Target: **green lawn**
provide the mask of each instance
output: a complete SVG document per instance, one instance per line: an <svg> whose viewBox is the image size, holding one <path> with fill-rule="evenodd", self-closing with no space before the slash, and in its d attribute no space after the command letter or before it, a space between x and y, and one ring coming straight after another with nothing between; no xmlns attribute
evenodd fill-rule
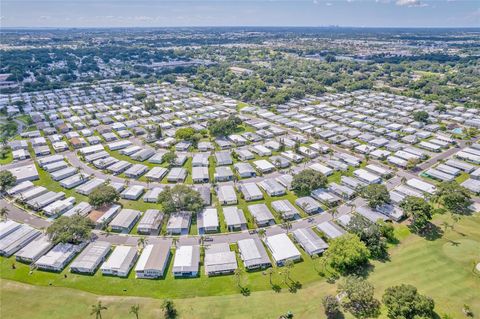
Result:
<svg viewBox="0 0 480 319"><path fill-rule="evenodd" d="M11 163L13 161L13 157L11 149L6 155L6 157L4 158L0 158L0 165L5 165Z"/></svg>
<svg viewBox="0 0 480 319"><path fill-rule="evenodd" d="M252 291L251 297L243 297L237 293L233 276L176 280L170 277L164 280L154 281L116 278L97 275L90 277L68 274L67 279L61 275L36 271L30 276L26 266L18 264L16 270L11 269L11 260L3 258L1 265L1 277L8 280L1 280L1 291L2 317L23 319L64 318L87 318L92 304L100 299L109 308L103 314L103 318L134 318L128 312L131 305L140 303L140 318L159 317L161 300L155 298L172 297L179 311L179 318L275 318L291 309L296 318L324 318L320 300L323 295L335 293L336 285L327 283L316 275L309 259L296 265L292 273L293 279L299 279L303 284L303 288L293 295L283 288L281 293L275 293L269 289L268 277L259 272L247 275L246 284ZM416 286L420 292L430 296L436 300L436 311L441 315L448 312L453 318L464 318L460 308L467 303L477 316L480 312L480 278L472 272L473 262L480 262L480 216L462 218L453 230L448 229L442 238L431 241L410 234L405 226L400 226L395 230L402 243L391 249L391 261L384 263L374 262L369 279L376 287L376 294L380 298L385 288L398 283L410 283ZM440 216L435 219L438 225L448 216ZM273 282L280 282L280 276L276 274ZM154 298L138 298L131 295L148 296ZM36 284L36 286L22 284L17 281ZM19 309L20 304L29 306ZM51 281L53 287L47 287ZM386 318L385 313L379 318ZM346 318L352 317L347 313Z"/></svg>

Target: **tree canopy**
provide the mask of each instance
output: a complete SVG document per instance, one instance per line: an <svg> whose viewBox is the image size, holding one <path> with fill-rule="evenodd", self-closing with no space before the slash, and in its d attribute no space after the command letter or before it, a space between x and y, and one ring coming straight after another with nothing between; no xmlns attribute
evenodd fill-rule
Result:
<svg viewBox="0 0 480 319"><path fill-rule="evenodd" d="M229 117L225 119L213 120L208 122L208 128L212 136L226 136L234 133L238 130L238 126L242 124L242 121L237 116L231 115Z"/></svg>
<svg viewBox="0 0 480 319"><path fill-rule="evenodd" d="M100 207L100 206L112 204L114 202L119 200L119 195L117 191L111 186L107 185L102 185L93 190L89 195L89 202L92 206L96 207Z"/></svg>
<svg viewBox="0 0 480 319"><path fill-rule="evenodd" d="M194 213L196 213L202 209L205 205L200 193L185 185L179 184L171 188L167 186L159 195L158 202L162 205L163 209L166 213L169 213L181 211L188 211Z"/></svg>
<svg viewBox="0 0 480 319"><path fill-rule="evenodd" d="M306 169L293 176L292 184L292 190L299 196L305 196L310 195L311 191L320 188L324 188L327 184L327 179L325 175L315 170L311 169Z"/></svg>
<svg viewBox="0 0 480 319"><path fill-rule="evenodd" d="M404 210L405 214L411 218L410 226L416 231L422 231L429 223L432 218L433 210L431 205L424 199L419 197L412 196L408 196L400 203L400 207Z"/></svg>
<svg viewBox="0 0 480 319"><path fill-rule="evenodd" d="M1 191L5 191L6 189L15 185L16 181L16 177L9 171L7 170L5 170L0 172L0 189Z"/></svg>
<svg viewBox="0 0 480 319"><path fill-rule="evenodd" d="M347 276L343 283L339 284L338 291L339 293L343 293L347 296L343 302L344 308L353 314L356 318L366 318L377 317L380 313L380 303L374 296L374 286L367 281L359 277L353 276Z"/></svg>
<svg viewBox="0 0 480 319"><path fill-rule="evenodd" d="M47 229L47 234L51 240L54 244L61 243L65 243L78 244L86 240L90 239L93 224L91 220L87 218L77 214L70 217L62 216L55 220Z"/></svg>
<svg viewBox="0 0 480 319"><path fill-rule="evenodd" d="M400 285L387 288L384 293L382 300L388 310L388 317L392 319L401 318L407 319L424 318L434 318L434 307L435 305L433 299L418 293L417 288L411 285L402 284Z"/></svg>
<svg viewBox="0 0 480 319"><path fill-rule="evenodd" d="M353 272L367 263L370 256L370 252L364 243L360 240L358 235L348 233L331 240L329 248L324 254L327 263L335 270L343 274Z"/></svg>
<svg viewBox="0 0 480 319"><path fill-rule="evenodd" d="M360 215L355 214L351 219L348 225L348 229L353 233L357 235L370 251L370 256L374 258L384 259L388 256L388 252L387 239L384 235L380 226L374 223L372 223Z"/></svg>
<svg viewBox="0 0 480 319"><path fill-rule="evenodd" d="M381 184L371 184L366 186L361 189L361 195L367 200L368 204L371 208L376 208L383 205L391 203L390 195L385 185Z"/></svg>
<svg viewBox="0 0 480 319"><path fill-rule="evenodd" d="M429 116L428 112L424 111L417 111L413 113L413 117L415 121L427 123L429 118Z"/></svg>
<svg viewBox="0 0 480 319"><path fill-rule="evenodd" d="M437 185L435 196L439 203L443 205L446 209L453 213L466 214L470 212L470 207L472 203L471 196L470 192L464 187L460 185L455 181L449 182L443 182Z"/></svg>

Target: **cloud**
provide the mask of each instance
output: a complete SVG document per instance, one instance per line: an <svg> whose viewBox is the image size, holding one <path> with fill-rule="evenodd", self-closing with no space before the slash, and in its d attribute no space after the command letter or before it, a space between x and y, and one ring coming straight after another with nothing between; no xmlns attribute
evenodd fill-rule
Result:
<svg viewBox="0 0 480 319"><path fill-rule="evenodd" d="M396 5L400 6L415 7L424 7L428 5L424 3L419 0L397 0L396 3Z"/></svg>

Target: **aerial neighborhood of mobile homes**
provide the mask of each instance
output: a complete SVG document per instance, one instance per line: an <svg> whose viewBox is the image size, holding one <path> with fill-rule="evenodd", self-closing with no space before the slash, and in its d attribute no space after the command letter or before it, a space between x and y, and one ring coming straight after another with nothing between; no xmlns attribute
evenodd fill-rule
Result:
<svg viewBox="0 0 480 319"><path fill-rule="evenodd" d="M107 228L113 235L75 245L66 243L53 244L47 235L27 222L9 219L0 223L0 254L34 266L38 269L59 272L67 269L74 273L124 277L134 274L136 278L189 277L232 274L239 266L249 270L284 266L288 261L298 262L329 250L329 241L348 232L348 223L355 213L372 223L382 220L395 223L405 216L399 205L406 196L428 197L434 193L437 182L454 180L462 176L462 186L480 195L480 143L462 144L454 137L459 131L480 126L480 114L477 109L450 107L440 114L433 103L413 98L366 90L306 97L277 106L277 112L253 105L244 105L233 99L168 83L137 85L127 82L102 81L87 90L79 86L42 92L10 94L0 97L0 108L5 108L8 115L28 114L33 122L32 129L22 132L19 138L9 142L14 162L4 167L16 177L16 184L6 191L9 202L16 201L23 210L49 223L61 216L80 215L89 218L95 226L95 233L101 235ZM157 202L161 191L177 184L184 184L199 192L204 202L204 208L197 212L179 211L167 214ZM223 137L204 136L196 145L176 138L176 131L187 126L198 132L208 131L207 121L225 118L235 114L242 122L242 130ZM292 190L293 176L306 169L316 170L328 178L328 185L298 197ZM362 187L374 184L386 184L392 203L381 207L369 207L359 192ZM118 202L107 207L94 207L88 203L88 196L101 185L111 185L120 194ZM126 237L146 236L148 242L140 248L115 239ZM148 109L135 96L141 93L156 102L156 108ZM429 123L415 121L413 113L419 110L428 111ZM353 202L355 210L343 209L335 217L330 214L333 207L351 207ZM232 244L227 236L230 232L242 235ZM175 159L167 163L164 157L173 151ZM194 243L182 240L188 235L196 239ZM113 86L122 87L122 93L114 93ZM16 101L26 102L20 111ZM263 237L258 235L260 229L267 231ZM154 135L158 127L162 135Z"/></svg>

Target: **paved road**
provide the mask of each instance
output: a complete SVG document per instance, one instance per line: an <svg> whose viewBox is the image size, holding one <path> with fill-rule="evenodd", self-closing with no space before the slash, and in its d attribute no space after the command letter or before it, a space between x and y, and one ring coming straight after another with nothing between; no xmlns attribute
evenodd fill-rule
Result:
<svg viewBox="0 0 480 319"><path fill-rule="evenodd" d="M9 211L9 218L16 221L29 224L37 228L43 228L48 227L50 221L24 211L6 200L1 198L0 203L0 207L8 207ZM70 164L83 170L86 174L93 175L99 178L106 179L116 182L124 183L125 179L115 176L106 174L89 166L78 158L75 152L64 152L64 154ZM250 238L258 236L255 231L251 231L246 230L240 232L206 235L209 240L204 243L232 243L242 239ZM132 245L136 245L138 240L138 236L123 234L107 234L96 229L94 233L97 238L108 241L116 245L123 244ZM333 216L327 211L311 217L297 220L293 222L291 230L302 228L312 227L322 222L332 220ZM435 165L440 160L447 158L466 146L466 141L459 141L459 147L450 149L433 157L419 166L423 170ZM386 182L387 189L390 190L401 184L402 178L417 178L418 176L413 173L400 169L396 172L396 176ZM353 203L357 208L366 205L364 198L357 198L352 201L341 205L337 209L337 217L351 212ZM188 235L179 237L179 245L199 243L201 236L197 235ZM265 228L267 236L287 232L280 223ZM277 171L266 175L248 179L248 182L257 182L267 178L271 178L278 177L283 172ZM148 242L153 243L162 241L166 241L172 244L172 237L160 236L147 236ZM336 151L348 153L362 160L363 158L349 151L334 145L328 144L318 139L318 143L328 146ZM18 162L3 166L2 169L6 169L30 163L32 163L32 159L27 161ZM304 169L308 165L319 160L319 158L308 163L303 163L290 169L294 172ZM141 185L147 188L147 183L135 180L130 183L132 185ZM387 167L382 163L371 158L369 162L383 167ZM149 183L149 187L160 186L165 186L165 184L153 183ZM301 134L301 133L287 128L287 131L296 134ZM475 198L476 205L480 204L480 198ZM137 139L135 139L135 144L142 143ZM211 184L202 184L204 185L211 186Z"/></svg>

